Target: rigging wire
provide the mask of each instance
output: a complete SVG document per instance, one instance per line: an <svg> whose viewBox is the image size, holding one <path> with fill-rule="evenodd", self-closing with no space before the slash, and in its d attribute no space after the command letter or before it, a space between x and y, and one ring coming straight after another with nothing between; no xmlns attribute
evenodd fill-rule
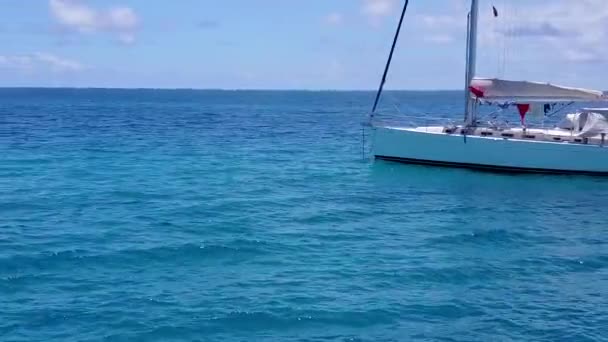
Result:
<svg viewBox="0 0 608 342"><path fill-rule="evenodd" d="M383 90L390 67L394 53L398 40L409 3L409 0L405 0L403 8L397 28L393 41L387 62L384 71L380 85L377 93L375 99L373 107L370 115L368 121L368 125L371 125ZM365 125L362 125L362 154L364 160L365 158Z"/></svg>
<svg viewBox="0 0 608 342"><path fill-rule="evenodd" d="M509 58L508 56L509 52L509 47L511 43L511 40L514 34L513 30L513 21L509 19L510 17L510 8L507 4L507 0L503 0L503 6L505 7L506 13L505 20L507 33L503 42L504 45L503 50L502 72L503 78L507 78L507 62Z"/></svg>
<svg viewBox="0 0 608 342"><path fill-rule="evenodd" d="M567 108L571 107L575 102L573 101L566 104L563 104L562 107L557 110L556 110L549 114L546 114L546 117L550 117L548 118L555 116L556 114L561 112Z"/></svg>
<svg viewBox="0 0 608 342"><path fill-rule="evenodd" d="M363 122L361 126L362 142L361 147L362 159L365 160L366 139L365 134L365 125Z"/></svg>
<svg viewBox="0 0 608 342"><path fill-rule="evenodd" d="M389 55L385 68L383 75L375 100L372 110L371 114L372 118L377 108L378 103L383 90L390 67L394 53L396 45L397 44L401 29L407 9L409 4L409 0L405 0L404 6L401 15Z"/></svg>

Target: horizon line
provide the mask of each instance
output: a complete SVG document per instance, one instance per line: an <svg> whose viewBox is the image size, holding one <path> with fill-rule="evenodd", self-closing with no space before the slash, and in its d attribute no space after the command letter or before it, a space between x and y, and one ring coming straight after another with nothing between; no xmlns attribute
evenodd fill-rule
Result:
<svg viewBox="0 0 608 342"><path fill-rule="evenodd" d="M0 86L0 90L13 89L55 89L96 90L176 90L211 91L265 91L288 92L300 91L301 92L377 92L377 89L321 89L303 88L299 89L295 88L290 89L274 88L199 88L177 87L102 87L92 86L88 87L76 86ZM395 91L420 92L450 92L463 91L459 89L451 89L384 89L384 92Z"/></svg>

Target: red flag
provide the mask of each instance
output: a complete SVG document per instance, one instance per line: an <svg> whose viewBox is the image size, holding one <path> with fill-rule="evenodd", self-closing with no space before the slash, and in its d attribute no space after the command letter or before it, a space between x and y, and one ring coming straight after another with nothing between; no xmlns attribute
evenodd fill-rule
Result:
<svg viewBox="0 0 608 342"><path fill-rule="evenodd" d="M523 126L525 122L525 117L527 113L530 109L530 104L517 104L517 107L521 118L521 122Z"/></svg>
<svg viewBox="0 0 608 342"><path fill-rule="evenodd" d="M483 98L484 96L484 91L481 89L476 88L472 86L469 87L469 88L472 93L478 98Z"/></svg>

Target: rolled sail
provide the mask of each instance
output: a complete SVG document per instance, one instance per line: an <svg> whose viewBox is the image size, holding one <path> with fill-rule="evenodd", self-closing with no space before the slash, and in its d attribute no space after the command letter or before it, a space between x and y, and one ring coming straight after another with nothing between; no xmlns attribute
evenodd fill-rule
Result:
<svg viewBox="0 0 608 342"><path fill-rule="evenodd" d="M526 103L541 102L569 102L573 101L577 102L608 101L608 94L601 91L560 86L546 83L523 81L515 81L496 79L480 78L476 78L471 82L470 91L472 96L489 101L497 101Z"/></svg>

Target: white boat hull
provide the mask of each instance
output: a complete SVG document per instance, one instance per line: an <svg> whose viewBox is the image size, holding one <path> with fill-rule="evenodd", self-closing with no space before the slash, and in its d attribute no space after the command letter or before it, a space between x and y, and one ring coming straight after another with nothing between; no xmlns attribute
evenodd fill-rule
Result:
<svg viewBox="0 0 608 342"><path fill-rule="evenodd" d="M459 167L502 171L548 173L583 174L597 174L608 175L608 146L578 144L565 142L554 142L534 141L442 133L436 130L425 131L419 128L379 127L374 127L373 142L373 151L375 158L409 163Z"/></svg>

